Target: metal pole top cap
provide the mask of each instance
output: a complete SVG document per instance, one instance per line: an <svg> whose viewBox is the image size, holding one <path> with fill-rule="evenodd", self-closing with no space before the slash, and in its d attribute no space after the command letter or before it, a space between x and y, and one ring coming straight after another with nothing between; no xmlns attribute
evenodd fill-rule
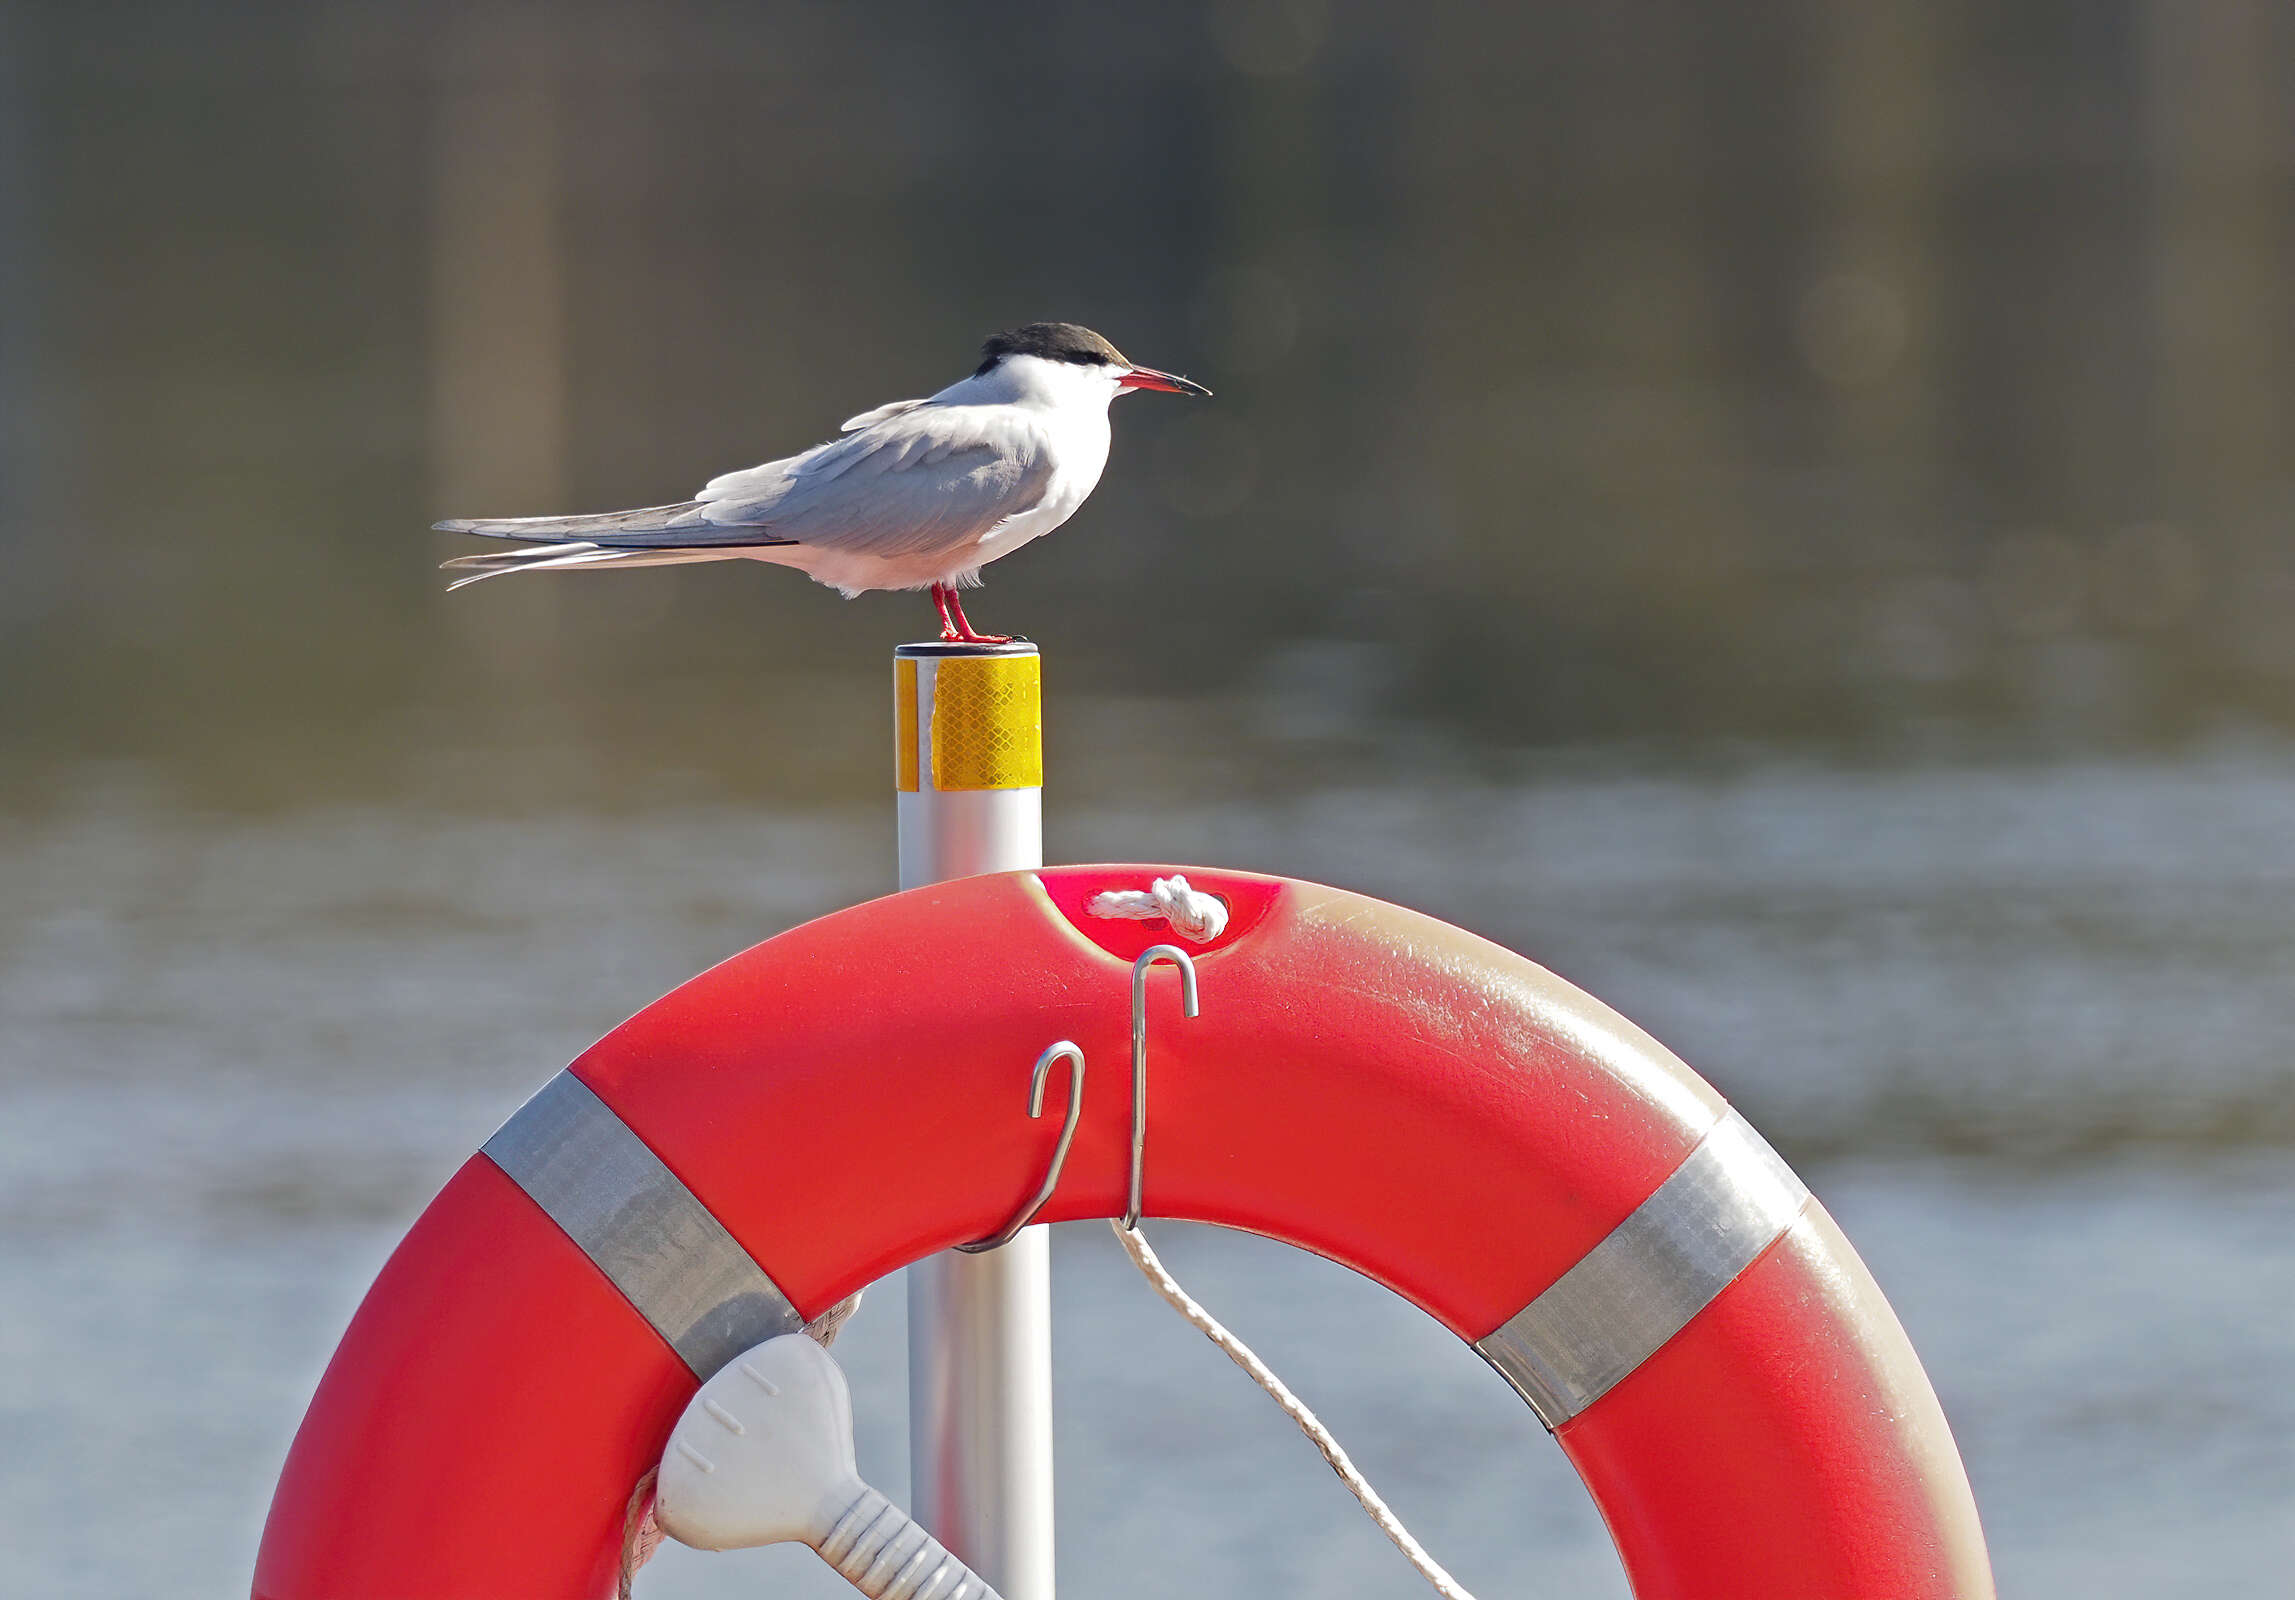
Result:
<svg viewBox="0 0 2295 1600"><path fill-rule="evenodd" d="M1004 643L945 641L915 642L895 646L895 659L936 659L982 657L1011 657L1034 656L1039 653L1035 643L1021 638Z"/></svg>

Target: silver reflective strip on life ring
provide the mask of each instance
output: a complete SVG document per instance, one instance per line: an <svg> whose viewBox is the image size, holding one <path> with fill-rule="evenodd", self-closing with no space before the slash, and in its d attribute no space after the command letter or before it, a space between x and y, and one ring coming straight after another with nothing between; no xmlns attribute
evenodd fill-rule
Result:
<svg viewBox="0 0 2295 1600"><path fill-rule="evenodd" d="M1583 1411L1671 1339L1792 1225L1810 1196L1804 1184L1743 1117L1731 1109L1669 1177L1625 1220L1546 1290L1475 1347L1519 1392L1551 1431Z"/></svg>
<svg viewBox="0 0 2295 1600"><path fill-rule="evenodd" d="M559 1225L703 1381L740 1353L767 1338L801 1329L804 1320L779 1288L687 1187L602 1099L570 1072L561 1072L532 1097L481 1149Z"/></svg>

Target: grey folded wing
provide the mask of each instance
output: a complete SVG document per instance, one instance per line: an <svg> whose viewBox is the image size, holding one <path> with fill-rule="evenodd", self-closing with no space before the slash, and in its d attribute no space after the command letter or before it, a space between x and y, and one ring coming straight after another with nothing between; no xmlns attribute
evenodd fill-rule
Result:
<svg viewBox="0 0 2295 1600"><path fill-rule="evenodd" d="M718 529L708 518L703 501L692 501L606 513L543 517L443 520L432 525L440 531L542 543L586 542L604 546L632 545L641 546L675 545L689 542L686 534L697 531L705 537ZM746 543L781 543L787 541L755 531Z"/></svg>
<svg viewBox="0 0 2295 1600"><path fill-rule="evenodd" d="M1040 424L1010 407L943 407L909 404L813 451L716 478L691 502L594 516L450 521L436 524L442 530L539 541L584 540L609 549L694 548L790 543L889 558L952 550L977 541L1008 518L1041 504L1052 476L1051 454Z"/></svg>
<svg viewBox="0 0 2295 1600"><path fill-rule="evenodd" d="M1039 422L1009 406L951 407L920 405L903 408L802 456L718 478L701 491L702 509L728 535L758 529L807 546L886 558L954 550L977 541L1008 518L1040 505L1052 479L1052 450Z"/></svg>

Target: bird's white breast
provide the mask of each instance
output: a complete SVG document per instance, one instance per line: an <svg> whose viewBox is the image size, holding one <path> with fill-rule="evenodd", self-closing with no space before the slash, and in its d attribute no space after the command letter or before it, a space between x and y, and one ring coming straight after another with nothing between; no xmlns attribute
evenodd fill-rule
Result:
<svg viewBox="0 0 2295 1600"><path fill-rule="evenodd" d="M983 535L965 566L951 570L948 581L976 581L978 568L1059 527L1075 513L1096 487L1107 462L1111 440L1108 405L1119 388L1107 370L1022 357L1006 360L996 370L960 385L1027 412L1041 432L1042 446L1053 468L1044 495L1035 507L1009 518Z"/></svg>

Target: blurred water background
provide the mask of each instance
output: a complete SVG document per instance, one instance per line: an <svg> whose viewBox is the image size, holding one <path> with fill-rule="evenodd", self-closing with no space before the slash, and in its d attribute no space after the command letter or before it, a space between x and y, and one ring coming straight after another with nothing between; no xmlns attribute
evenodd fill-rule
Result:
<svg viewBox="0 0 2295 1600"><path fill-rule="evenodd" d="M1046 650L1052 857L1209 861L1320 878L1421 906L1525 951L1635 1016L1714 1080L1806 1170L1891 1292L1946 1399L2011 1596L2285 1596L2295 1564L2295 309L2295 13L2254 0L1356 6L1287 0L1167 7L0 4L0 1531L13 1593L106 1598L240 1592L277 1464L344 1319L423 1200L531 1087L625 1014L714 959L892 883L885 657L928 619L917 597L838 598L773 570L682 569L442 590L432 518L653 504L959 375L994 327L1069 317L1220 391L1213 403L1128 399L1102 491L1063 533L998 566L972 614ZM1416 1586L1272 1408L1150 1297L1095 1228L1059 1237L1063 1584L1080 1600L1190 1591L1410 1595ZM1382 1291L1263 1241L1166 1228L1174 1268L1321 1408L1434 1551L1483 1594L1622 1595L1602 1528L1558 1454L1480 1362ZM901 1293L883 1287L847 1335L871 1476L902 1487ZM667 1554L640 1595L836 1594L810 1556Z"/></svg>

